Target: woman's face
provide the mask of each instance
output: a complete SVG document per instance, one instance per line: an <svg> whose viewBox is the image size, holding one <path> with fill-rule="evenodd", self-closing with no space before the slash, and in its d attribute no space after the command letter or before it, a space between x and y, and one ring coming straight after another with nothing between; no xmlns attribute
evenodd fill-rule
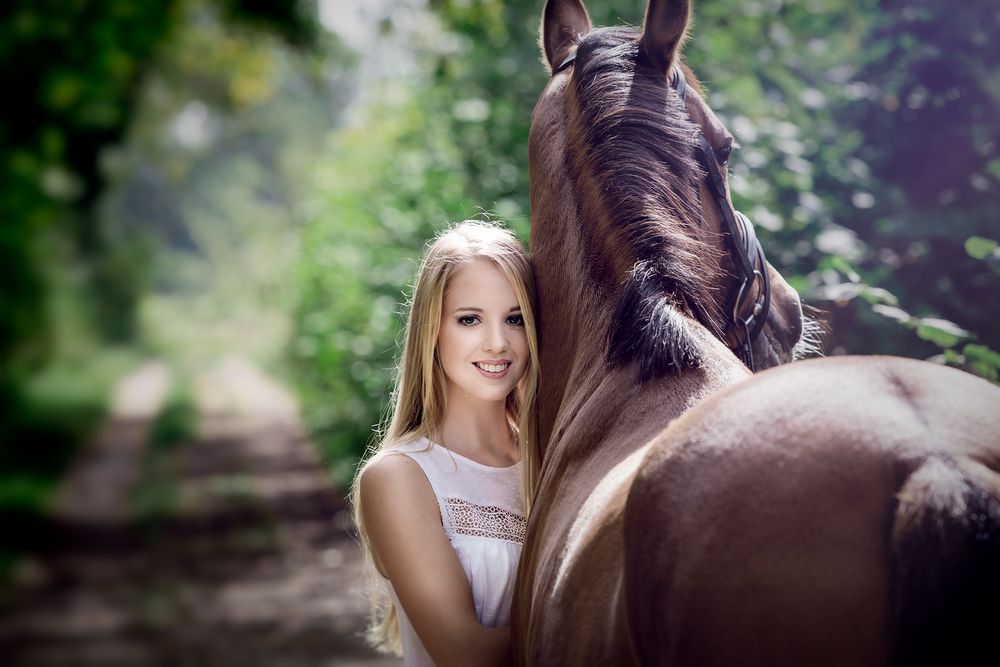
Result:
<svg viewBox="0 0 1000 667"><path fill-rule="evenodd" d="M437 343L437 352L447 379L449 398L459 391L471 398L489 402L505 400L524 374L528 361L528 342L520 307L513 289L500 269L487 259L476 259L456 267L444 296L440 331Z"/></svg>

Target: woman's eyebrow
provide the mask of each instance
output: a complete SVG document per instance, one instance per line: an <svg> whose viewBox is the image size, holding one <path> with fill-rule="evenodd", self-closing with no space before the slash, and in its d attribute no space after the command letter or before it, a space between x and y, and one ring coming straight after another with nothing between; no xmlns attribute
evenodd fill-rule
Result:
<svg viewBox="0 0 1000 667"><path fill-rule="evenodd" d="M484 312L483 309L476 307L457 307L453 312L467 311L480 313ZM509 309L508 313L517 312L521 311L521 306L514 306Z"/></svg>

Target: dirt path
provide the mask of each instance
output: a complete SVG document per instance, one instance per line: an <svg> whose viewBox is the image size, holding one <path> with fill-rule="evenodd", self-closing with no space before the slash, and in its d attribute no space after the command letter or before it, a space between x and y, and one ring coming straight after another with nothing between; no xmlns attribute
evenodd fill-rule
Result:
<svg viewBox="0 0 1000 667"><path fill-rule="evenodd" d="M31 580L18 588L0 619L0 654L6 667L34 666L191 665L250 666L399 665L368 651L360 637L365 603L355 589L362 576L357 546L349 535L343 500L333 492L310 443L305 439L293 401L287 392L245 361L231 358L197 379L195 390L200 416L199 432L194 441L178 448L169 465L176 482L169 510L143 526L130 521L127 500L139 475L143 439L152 411L139 395L162 400L164 381L147 367L144 384L134 376L122 394L148 410L128 410L113 417L89 449L59 495L54 522L59 545L30 564Z"/></svg>

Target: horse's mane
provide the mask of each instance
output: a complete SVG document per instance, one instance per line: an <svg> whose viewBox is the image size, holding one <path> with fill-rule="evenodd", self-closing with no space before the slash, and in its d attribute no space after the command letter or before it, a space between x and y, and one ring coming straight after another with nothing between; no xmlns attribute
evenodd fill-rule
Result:
<svg viewBox="0 0 1000 667"><path fill-rule="evenodd" d="M624 283L609 335L609 353L613 363L638 358L643 379L701 364L684 314L695 317L717 335L722 331L719 305L710 287L721 280L717 249L704 239L698 183L704 175L694 153L699 129L690 121L682 102L640 48L638 30L628 27L598 29L586 35L578 45L573 78L582 140L575 167L598 187L597 197L607 221L607 237L596 238L591 229L584 231L590 257L607 257L607 253L635 264Z"/></svg>

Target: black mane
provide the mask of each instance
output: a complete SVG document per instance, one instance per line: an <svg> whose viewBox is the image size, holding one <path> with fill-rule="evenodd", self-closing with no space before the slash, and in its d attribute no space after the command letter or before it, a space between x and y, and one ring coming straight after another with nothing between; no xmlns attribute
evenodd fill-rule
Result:
<svg viewBox="0 0 1000 667"><path fill-rule="evenodd" d="M617 312L609 332L609 355L616 363L638 358L643 379L702 363L681 313L697 318L717 336L722 330L721 309L710 287L721 280L717 249L704 238L698 182L705 176L694 154L699 130L690 120L682 101L651 62L647 61L639 45L639 32L632 27L598 29L585 36L578 45L573 80L580 144L574 163L579 174L595 184L606 227L600 235L597 229L584 229L590 256L611 263L624 259L632 268L620 290Z"/></svg>

